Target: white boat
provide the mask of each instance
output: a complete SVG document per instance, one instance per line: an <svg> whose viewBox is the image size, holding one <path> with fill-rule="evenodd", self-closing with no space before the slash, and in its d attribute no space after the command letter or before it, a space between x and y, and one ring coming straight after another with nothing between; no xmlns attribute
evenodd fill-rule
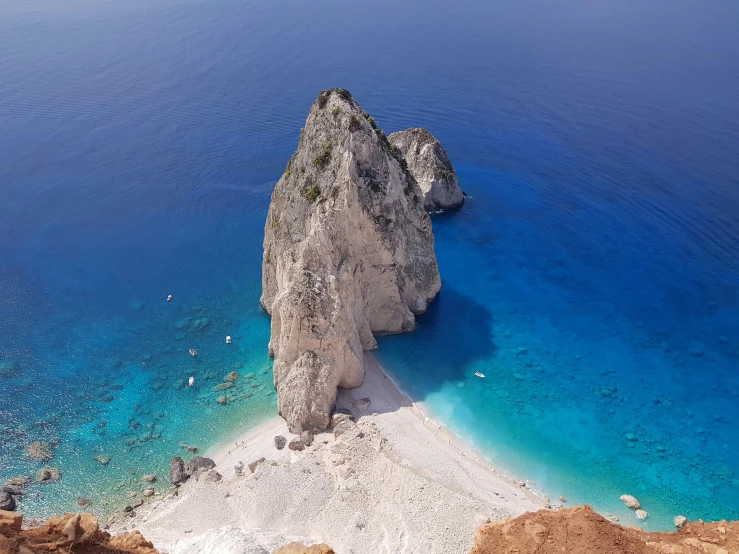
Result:
<svg viewBox="0 0 739 554"><path fill-rule="evenodd" d="M480 378L485 378L485 375L482 373L478 371L474 372L474 375Z"/></svg>

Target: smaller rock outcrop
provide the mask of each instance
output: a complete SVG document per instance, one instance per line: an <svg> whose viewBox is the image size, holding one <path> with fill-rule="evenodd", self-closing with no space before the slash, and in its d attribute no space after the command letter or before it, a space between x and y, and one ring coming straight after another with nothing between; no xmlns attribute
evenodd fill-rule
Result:
<svg viewBox="0 0 739 554"><path fill-rule="evenodd" d="M674 518L674 526L678 528L678 529L684 527L690 521L685 516L679 515Z"/></svg>
<svg viewBox="0 0 739 554"><path fill-rule="evenodd" d="M55 467L45 466L39 470L36 480L40 483L51 483L57 481L61 478L61 473L59 469Z"/></svg>
<svg viewBox="0 0 739 554"><path fill-rule="evenodd" d="M621 501L629 508L633 510L639 510L641 507L640 503L634 496L625 494L620 497Z"/></svg>
<svg viewBox="0 0 739 554"><path fill-rule="evenodd" d="M446 152L438 140L427 130L423 128L411 128L403 131L393 133L388 136L389 142L400 150L408 168L415 178L423 193L424 207L427 211L435 211L460 207L464 202L465 197L460 187L456 173Z"/></svg>

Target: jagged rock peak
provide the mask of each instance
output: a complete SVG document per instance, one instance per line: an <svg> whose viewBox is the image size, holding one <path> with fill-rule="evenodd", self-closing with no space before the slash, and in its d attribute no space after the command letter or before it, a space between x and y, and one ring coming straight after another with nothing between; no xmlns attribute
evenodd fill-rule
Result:
<svg viewBox="0 0 739 554"><path fill-rule="evenodd" d="M322 91L311 108L297 147L273 193L265 228L261 306L272 316L269 350L274 357L274 379L278 394L278 408L293 433L326 429L338 388L358 387L363 381L362 352L377 347L373 334L398 333L415 329L415 314L423 313L441 286L435 254L431 222L423 206L421 189L407 169L398 149L392 146L373 120L343 88Z"/></svg>
<svg viewBox="0 0 739 554"><path fill-rule="evenodd" d="M414 176L423 192L425 210L434 211L453 208L461 206L464 202L465 197L460 187L456 173L446 152L439 141L427 130L423 128L411 128L404 131L392 133L388 138L391 144L399 149L405 160L408 168Z"/></svg>

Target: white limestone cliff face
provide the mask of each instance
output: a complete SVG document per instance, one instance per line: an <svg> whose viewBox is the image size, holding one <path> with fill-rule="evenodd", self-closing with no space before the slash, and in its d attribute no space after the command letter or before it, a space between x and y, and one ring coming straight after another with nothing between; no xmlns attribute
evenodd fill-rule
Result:
<svg viewBox="0 0 739 554"><path fill-rule="evenodd" d="M274 379L278 394L278 408L292 432L326 429L338 388L355 388L363 381L363 351L377 347L373 334L398 333L415 329L415 314L421 314L438 292L441 284L436 260L430 219L424 209L421 191L398 152L346 90L336 89L322 92L311 109L297 149L273 193L265 228L261 306L272 316L269 350L274 357Z"/></svg>
<svg viewBox="0 0 739 554"><path fill-rule="evenodd" d="M404 131L396 132L388 136L388 140L401 151L409 169L417 181L423 193L425 210L434 211L459 207L464 203L464 194L460 187L456 173L446 152L437 139L428 130L421 128L411 128Z"/></svg>

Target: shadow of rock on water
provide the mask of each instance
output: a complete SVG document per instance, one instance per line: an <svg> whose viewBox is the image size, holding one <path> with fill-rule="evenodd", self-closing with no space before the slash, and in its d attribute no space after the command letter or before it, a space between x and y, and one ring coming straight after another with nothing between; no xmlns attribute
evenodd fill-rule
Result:
<svg viewBox="0 0 739 554"><path fill-rule="evenodd" d="M497 351L493 334L494 316L485 306L449 287L444 288L425 313L417 317L417 328L414 332L378 338L378 359L383 360L386 353L395 360L403 359L403 368L394 363L386 368L403 379L416 376L406 381L414 383L413 390L407 391L416 399L421 399L438 390L446 382L467 380L473 373L472 367L476 361L488 358Z"/></svg>

